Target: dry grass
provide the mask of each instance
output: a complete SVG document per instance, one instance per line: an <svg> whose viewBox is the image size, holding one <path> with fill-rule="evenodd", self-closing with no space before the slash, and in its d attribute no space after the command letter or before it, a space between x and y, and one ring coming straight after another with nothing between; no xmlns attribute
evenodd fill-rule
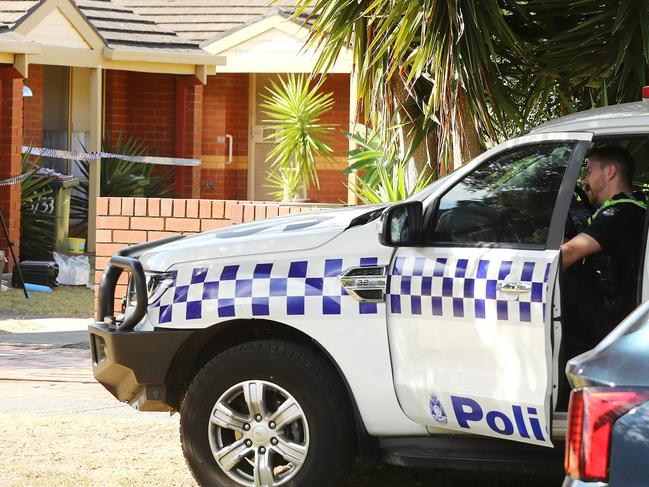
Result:
<svg viewBox="0 0 649 487"><path fill-rule="evenodd" d="M62 487L95 486L185 486L194 485L183 458L178 437L178 418L152 419L143 414L133 419L116 419L105 417L76 417L72 416L26 417L14 415L0 414L0 435L3 453L0 457L0 486L58 486Z"/></svg>
<svg viewBox="0 0 649 487"><path fill-rule="evenodd" d="M0 486L68 487L93 486L163 487L195 485L183 459L178 434L178 416L170 417L153 416L143 413L127 419L123 418L71 416L28 417L0 413L0 443L3 453L0 457ZM385 466L380 466L369 470L356 469L345 487L474 487L512 487L525 483L526 487L537 487L560 484L561 479L557 477L419 470Z"/></svg>
<svg viewBox="0 0 649 487"><path fill-rule="evenodd" d="M0 319L11 318L27 319L32 318L56 318L60 317L75 318L88 318L93 315L94 307L94 294L93 290L77 286L61 286L54 289L53 294L39 293L31 293L31 299L25 299L22 290L11 288L4 292L0 292Z"/></svg>

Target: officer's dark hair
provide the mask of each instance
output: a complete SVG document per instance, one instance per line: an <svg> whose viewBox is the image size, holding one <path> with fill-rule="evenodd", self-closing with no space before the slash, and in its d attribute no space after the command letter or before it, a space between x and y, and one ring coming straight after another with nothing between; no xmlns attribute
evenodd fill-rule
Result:
<svg viewBox="0 0 649 487"><path fill-rule="evenodd" d="M626 149L615 146L605 146L603 147L598 147L590 150L586 157L589 160L594 159L598 161L601 168L603 168L611 164L615 164L623 180L631 186L634 174L635 163L632 156Z"/></svg>

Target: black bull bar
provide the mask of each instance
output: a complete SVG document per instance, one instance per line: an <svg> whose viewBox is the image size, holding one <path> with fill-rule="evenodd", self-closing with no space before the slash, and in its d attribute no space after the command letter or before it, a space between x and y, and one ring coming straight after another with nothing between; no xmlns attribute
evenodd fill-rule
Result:
<svg viewBox="0 0 649 487"><path fill-rule="evenodd" d="M135 245L122 249L111 258L104 271L99 287L99 300L96 318L98 322L105 323L118 331L126 331L132 329L145 316L148 306L148 297L146 281L143 267L138 258L142 253L153 248L178 240L184 237L183 235L177 235L166 238ZM130 271L134 285L137 304L134 310L120 323L115 322L114 311L115 288L119 278L124 270Z"/></svg>

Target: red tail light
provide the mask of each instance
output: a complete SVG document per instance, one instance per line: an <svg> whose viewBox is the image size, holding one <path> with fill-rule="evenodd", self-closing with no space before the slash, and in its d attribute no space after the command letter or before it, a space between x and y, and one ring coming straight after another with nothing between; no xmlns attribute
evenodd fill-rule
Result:
<svg viewBox="0 0 649 487"><path fill-rule="evenodd" d="M649 400L649 393L608 388L586 388L578 391L573 391L570 398L569 415L569 421L566 444L565 467L567 474L576 479L591 481L607 481L612 427L616 420L637 406Z"/></svg>

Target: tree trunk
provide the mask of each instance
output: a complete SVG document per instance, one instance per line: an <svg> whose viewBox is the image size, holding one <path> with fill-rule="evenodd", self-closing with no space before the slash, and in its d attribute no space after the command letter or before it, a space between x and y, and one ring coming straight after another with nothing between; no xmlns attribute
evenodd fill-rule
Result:
<svg viewBox="0 0 649 487"><path fill-rule="evenodd" d="M567 104L564 100L569 99L570 95L570 85L569 81L562 81L559 85L559 91L563 97L560 100L560 116L564 116L571 113L569 108Z"/></svg>
<svg viewBox="0 0 649 487"><path fill-rule="evenodd" d="M400 141L402 146L400 152L402 156L406 155L412 148L421 128L416 122L421 114L417 105L412 99L399 78L394 76L391 80L391 90L394 98L393 102L399 121ZM435 131L430 131L426 136L413 150L406 166L407 186L409 191L415 187L420 174L427 170L435 173L437 165L437 140Z"/></svg>
<svg viewBox="0 0 649 487"><path fill-rule="evenodd" d="M459 88L456 104L453 115L453 166L452 170L459 168L460 166L476 157L484 151L480 139L479 134L476 128L466 93L463 88Z"/></svg>

